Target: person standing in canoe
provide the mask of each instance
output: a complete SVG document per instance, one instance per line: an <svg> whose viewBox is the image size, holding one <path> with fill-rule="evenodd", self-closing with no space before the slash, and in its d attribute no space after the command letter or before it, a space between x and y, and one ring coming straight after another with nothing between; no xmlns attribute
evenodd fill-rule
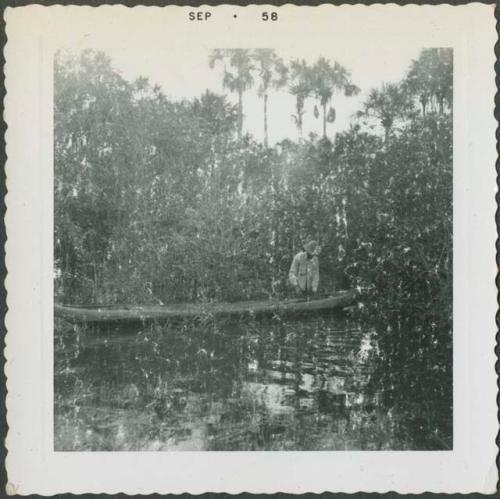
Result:
<svg viewBox="0 0 500 499"><path fill-rule="evenodd" d="M309 240L303 247L303 251L297 253L293 259L289 272L289 281L298 294L306 297L317 292L319 283L319 261L318 257L319 249L317 242L313 240Z"/></svg>

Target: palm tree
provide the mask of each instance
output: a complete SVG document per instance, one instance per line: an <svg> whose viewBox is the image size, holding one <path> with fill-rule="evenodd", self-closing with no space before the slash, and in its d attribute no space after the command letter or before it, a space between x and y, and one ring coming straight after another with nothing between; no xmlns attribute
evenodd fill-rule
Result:
<svg viewBox="0 0 500 499"><path fill-rule="evenodd" d="M224 68L223 81L223 86L232 92L236 92L238 96L238 137L241 138L243 126L243 93L252 87L254 81L252 71L254 70L253 61L249 50L245 49L215 49L210 56L209 61L209 66L214 69L216 62L221 62Z"/></svg>
<svg viewBox="0 0 500 499"><path fill-rule="evenodd" d="M253 58L257 63L257 67L260 78L260 83L258 91L259 96L263 98L264 106L264 144L267 149L268 145L268 118L267 114L268 92L270 88L281 88L286 84L288 68L284 64L282 59L278 57L273 49L264 48L254 50Z"/></svg>
<svg viewBox="0 0 500 499"><path fill-rule="evenodd" d="M364 104L364 109L362 114L378 119L385 132L385 143L388 144L391 131L395 120L399 118L403 118L413 107L411 96L405 90L402 85L392 84L383 84L379 89L372 89L367 100Z"/></svg>
<svg viewBox="0 0 500 499"><path fill-rule="evenodd" d="M312 87L314 93L323 111L323 137L326 138L326 125L329 115L333 118L334 111L327 112L327 107L336 92L343 91L345 96L349 97L359 93L359 88L351 83L350 76L350 72L336 61L333 65L326 59L322 56L311 69Z"/></svg>
<svg viewBox="0 0 500 499"><path fill-rule="evenodd" d="M302 137L303 118L305 101L310 95L312 90L310 69L304 60L293 60L290 65L291 72L290 77L289 91L295 98L296 114L292 116L298 129L299 137Z"/></svg>

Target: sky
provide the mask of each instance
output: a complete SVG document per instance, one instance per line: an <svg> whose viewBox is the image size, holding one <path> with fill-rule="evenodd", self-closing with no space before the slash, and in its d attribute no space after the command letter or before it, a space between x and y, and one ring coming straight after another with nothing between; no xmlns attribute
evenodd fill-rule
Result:
<svg viewBox="0 0 500 499"><path fill-rule="evenodd" d="M190 22L186 20L187 10L180 7L166 10L144 8L131 14L128 10L97 9L81 11L78 24L68 24L66 32L59 39L55 48L74 53L86 48L104 51L111 59L113 66L129 81L141 76L147 77L152 85L158 84L170 99L177 100L198 97L207 90L227 94L230 102L237 103L236 95L228 93L222 86L222 68L210 69L208 62L209 55L214 48L273 48L287 63L292 59L304 59L311 65L320 57L339 62L351 72L352 82L363 90L358 96L349 98L339 95L331 104L336 110L337 118L335 124L328 124L329 136L348 127L354 114L361 106L371 88L380 86L383 82L395 82L403 78L412 60L417 58L422 48L432 46L449 46L449 37L437 30L426 31L428 23L439 22L433 10L420 21L411 15L411 9L405 8L403 17L386 19L374 9L354 8L320 8L279 10L280 20L273 26L261 22L258 17L262 6L244 7L220 6L212 10L214 22ZM278 92L270 91L268 107L269 140L271 145L285 138L297 139L297 130L292 118L294 98L283 88ZM244 130L260 141L263 137L263 104L255 88L244 95ZM314 99L306 101L306 112L304 116L304 136L312 132L321 134L322 121L313 117ZM233 12L238 14L238 19L234 19ZM284 12L288 17L284 23Z"/></svg>
<svg viewBox="0 0 500 499"><path fill-rule="evenodd" d="M168 98L173 100L192 99L201 95L207 90L226 95L230 103L237 104L237 96L222 86L223 70L221 63L211 70L208 64L209 54L214 49L202 47L196 50L191 50L181 65L176 64L180 55L169 51L162 55L161 61L139 57L132 59L120 50L114 50L110 47L92 47L102 50L111 58L112 64L127 80L132 81L141 76L147 77L152 85L159 85ZM330 105L336 109L336 122L327 124L327 133L331 135L348 127L355 112L360 109L370 89L386 82L398 81L403 77L412 59L417 57L422 47L413 47L403 52L397 51L378 54L378 67L373 71L373 60L366 58L355 58L339 54L333 49L322 49L301 52L282 49L275 52L287 62L295 58L303 58L310 66L320 57L325 57L332 62L337 61L350 71L352 80L362 90L358 96L347 98L341 94L335 96ZM286 138L297 139L298 133L292 115L295 110L295 100L285 87L278 91L270 90L268 104L268 120L269 140L271 145ZM244 120L243 129L259 140L263 140L263 100L257 94L258 76L255 73L255 86L245 93L243 98ZM313 96L306 100L303 131L305 136L312 132L322 134L321 108L319 118L315 118L313 112L316 101Z"/></svg>

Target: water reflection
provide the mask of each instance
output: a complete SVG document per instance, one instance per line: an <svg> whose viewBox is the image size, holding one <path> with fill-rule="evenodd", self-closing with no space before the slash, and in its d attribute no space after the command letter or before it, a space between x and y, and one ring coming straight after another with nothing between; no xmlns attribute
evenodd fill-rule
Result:
<svg viewBox="0 0 500 499"><path fill-rule="evenodd" d="M55 428L55 450L317 450L382 448L382 442L390 443L386 436L391 422L376 409L377 405L372 396L367 399L366 390L376 349L374 338L343 315L303 317L299 320L286 320L277 316L267 320L201 320L148 326L141 329L132 326L107 329L71 326L60 322L56 325Z"/></svg>

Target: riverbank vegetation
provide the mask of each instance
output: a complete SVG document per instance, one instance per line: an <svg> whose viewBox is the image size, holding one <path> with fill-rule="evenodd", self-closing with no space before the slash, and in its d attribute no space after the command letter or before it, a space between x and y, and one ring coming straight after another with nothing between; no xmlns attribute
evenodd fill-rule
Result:
<svg viewBox="0 0 500 499"><path fill-rule="evenodd" d="M334 135L328 125L336 120L335 102L360 94L346 67L320 57L313 65L300 60L284 61L272 50L249 51L237 49L214 51L207 64L223 68L224 88L238 97L236 106L225 96L208 91L192 100L174 101L143 77L131 82L124 79L104 54L86 51L75 57L59 55L55 61L54 104L55 300L77 304L229 301L286 296L289 263L307 236L320 242L321 288L326 295L338 289L362 287L364 295L352 315L375 334L377 345L371 389L381 394L386 411L398 414L396 429L404 439L413 438L417 448L451 448L452 436L452 51L448 49L424 49L399 82L385 84L371 90L348 126ZM289 112L297 127L297 135L270 146L267 132L269 89L293 94L295 105ZM262 98L264 140L260 142L244 132L245 92L254 85ZM304 113L310 113L322 122L322 135L303 136Z"/></svg>

